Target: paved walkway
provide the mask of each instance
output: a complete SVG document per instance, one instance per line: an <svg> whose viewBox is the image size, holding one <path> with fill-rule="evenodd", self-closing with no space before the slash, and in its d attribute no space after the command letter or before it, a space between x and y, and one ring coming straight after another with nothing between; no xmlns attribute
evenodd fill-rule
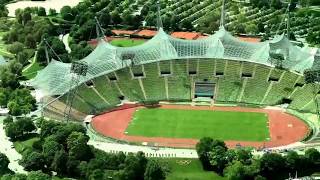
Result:
<svg viewBox="0 0 320 180"><path fill-rule="evenodd" d="M11 147L13 147L13 143L10 141L9 140L5 134L5 132L3 126L3 121L4 117L2 115L0 118L0 140L1 144L0 148L0 152L5 154L9 159L10 161L9 165L9 169L15 172L16 173L21 173L25 174L27 173L22 166L18 164L18 161L23 157L15 150L16 149Z"/></svg>
<svg viewBox="0 0 320 180"><path fill-rule="evenodd" d="M69 34L65 34L64 36L63 34L62 41L64 43L66 51L69 53L71 53L71 48L69 46Z"/></svg>
<svg viewBox="0 0 320 180"><path fill-rule="evenodd" d="M147 157L167 157L167 158L171 157L180 158L198 158L198 156L195 150L191 149L180 149L166 148L162 148L143 146L139 146L124 144L120 144L108 142L100 142L92 140L91 139L88 143L88 144L92 145L96 148L110 153L116 153L121 151L125 153L125 154L130 153L135 153L140 152L138 151L144 152Z"/></svg>
<svg viewBox="0 0 320 180"><path fill-rule="evenodd" d="M156 147L144 146L133 145L116 143L112 141L98 135L93 131L90 126L87 126L87 133L90 138L88 144L92 145L96 148L110 153L116 153L121 151L125 153L125 154L130 153L144 152L147 157L166 157L185 158L198 158L198 156L195 149L181 149Z"/></svg>

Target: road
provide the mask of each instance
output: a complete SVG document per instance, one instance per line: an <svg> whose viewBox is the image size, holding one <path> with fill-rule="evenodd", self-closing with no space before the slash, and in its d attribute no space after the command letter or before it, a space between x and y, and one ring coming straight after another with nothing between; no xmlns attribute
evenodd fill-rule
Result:
<svg viewBox="0 0 320 180"><path fill-rule="evenodd" d="M69 39L68 41L69 37L69 34L65 34L64 36L63 34L62 41L64 43L66 51L69 53L71 53L71 48L69 46Z"/></svg>

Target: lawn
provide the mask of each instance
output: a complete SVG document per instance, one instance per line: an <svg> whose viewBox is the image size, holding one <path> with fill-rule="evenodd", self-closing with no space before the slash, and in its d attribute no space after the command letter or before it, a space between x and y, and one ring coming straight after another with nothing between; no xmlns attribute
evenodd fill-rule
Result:
<svg viewBox="0 0 320 180"><path fill-rule="evenodd" d="M7 45L3 42L2 38L6 32L0 32L0 55L1 55L8 58L13 58L14 56L12 53L8 52L6 48L7 48Z"/></svg>
<svg viewBox="0 0 320 180"><path fill-rule="evenodd" d="M269 137L268 118L265 113L243 112L211 111L209 110L185 110L149 108L151 109L138 109L135 113L133 119L126 130L128 135L144 136L149 137L160 137L183 138L188 138L199 139L203 137L211 137L215 139L226 140L257 141L266 141Z"/></svg>
<svg viewBox="0 0 320 180"><path fill-rule="evenodd" d="M111 44L115 46L122 47L130 47L139 45L144 43L145 42L144 40L140 40L126 39L115 39L111 41Z"/></svg>
<svg viewBox="0 0 320 180"><path fill-rule="evenodd" d="M16 141L14 142L14 146L17 152L21 154L22 154L27 151L29 150L33 150L32 146L34 142L39 140L39 137L37 137L33 135L31 135L29 139L28 137L27 140L21 141Z"/></svg>
<svg viewBox="0 0 320 180"><path fill-rule="evenodd" d="M227 179L218 175L213 172L205 171L202 168L202 166L199 160L195 159L163 159L160 161L165 161L168 165L170 169L170 172L167 177L166 180L187 180L185 179L192 180L223 180Z"/></svg>
<svg viewBox="0 0 320 180"><path fill-rule="evenodd" d="M24 71L23 72L23 77L24 75L27 79L31 79L34 78L37 74L38 71L44 68L44 67L39 64L40 63L35 62L33 63L32 63L30 67L29 67Z"/></svg>

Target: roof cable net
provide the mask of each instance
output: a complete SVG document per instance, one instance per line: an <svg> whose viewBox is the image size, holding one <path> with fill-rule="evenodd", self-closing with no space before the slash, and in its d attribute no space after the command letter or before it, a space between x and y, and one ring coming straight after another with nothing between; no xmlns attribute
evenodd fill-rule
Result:
<svg viewBox="0 0 320 180"><path fill-rule="evenodd" d="M270 53L282 54L285 57L282 63L284 68L294 71L302 72L306 69L313 67L315 53L314 55L306 51L299 47L292 45L288 39L284 35L276 36L273 40L259 43L254 43L244 42L233 36L222 27L219 31L209 37L197 40L186 40L175 38L167 34L160 28L157 34L151 39L144 44L132 47L115 47L101 39L94 51L86 57L80 61L84 62L88 64L88 71L86 76L80 78L80 84L105 74L133 65L145 64L164 60L185 59L197 58L198 59L229 59L233 60L253 62L267 65L274 66L270 60ZM48 66L39 72L35 78L29 81L31 85L42 90L47 95L61 95L73 89L72 76L70 71L71 63L64 63L53 60Z"/></svg>

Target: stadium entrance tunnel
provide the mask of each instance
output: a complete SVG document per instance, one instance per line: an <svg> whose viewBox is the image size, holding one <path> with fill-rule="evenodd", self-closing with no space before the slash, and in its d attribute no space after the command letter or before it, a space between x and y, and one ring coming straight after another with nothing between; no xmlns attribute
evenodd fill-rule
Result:
<svg viewBox="0 0 320 180"><path fill-rule="evenodd" d="M212 99L214 98L215 92L215 85L214 83L206 82L196 82L195 85L195 91L194 98L203 97L208 97Z"/></svg>

